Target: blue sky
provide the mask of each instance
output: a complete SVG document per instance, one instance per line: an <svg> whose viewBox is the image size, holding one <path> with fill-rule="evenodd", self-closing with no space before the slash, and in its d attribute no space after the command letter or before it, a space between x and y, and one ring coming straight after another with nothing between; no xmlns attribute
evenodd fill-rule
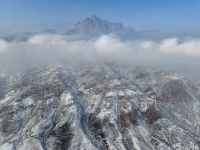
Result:
<svg viewBox="0 0 200 150"><path fill-rule="evenodd" d="M121 22L125 27L130 26L138 30L152 30L173 31L200 32L200 0L0 0L0 34L17 31L32 30L41 30L47 28L62 29L66 29L68 26L76 24L76 22L81 21L87 17L89 17L93 14L101 18L108 20L112 22Z"/></svg>

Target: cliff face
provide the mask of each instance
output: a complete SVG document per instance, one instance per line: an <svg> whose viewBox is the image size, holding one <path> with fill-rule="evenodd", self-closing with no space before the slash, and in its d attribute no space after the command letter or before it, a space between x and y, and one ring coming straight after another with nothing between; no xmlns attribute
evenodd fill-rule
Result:
<svg viewBox="0 0 200 150"><path fill-rule="evenodd" d="M85 149L89 150L102 149L114 150L121 149L139 150L162 149L164 150L179 149L200 149L200 85L190 79L181 76L169 70L154 71L126 66L115 63L83 61L78 63L65 63L57 65L52 65L42 68L13 75L0 75L0 150L64 150L68 149L72 150Z"/></svg>

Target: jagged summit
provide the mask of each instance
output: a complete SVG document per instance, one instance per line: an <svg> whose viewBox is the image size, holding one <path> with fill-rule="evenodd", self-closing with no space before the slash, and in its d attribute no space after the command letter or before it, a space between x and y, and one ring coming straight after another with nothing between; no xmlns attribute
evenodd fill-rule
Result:
<svg viewBox="0 0 200 150"><path fill-rule="evenodd" d="M88 36L94 36L92 35L98 36L102 34L105 34L114 33L118 35L123 39L145 39L152 40L150 39L156 40L163 39L167 37L169 37L169 35L165 33L156 31L138 31L131 27L129 27L125 28L122 23L111 23L111 22L104 19L102 19L94 15L90 16L92 17L88 17L82 21L77 23L73 29L69 29L67 32L63 33L67 35L76 34L80 34L78 33L84 34Z"/></svg>
<svg viewBox="0 0 200 150"><path fill-rule="evenodd" d="M77 33L78 32L90 33L94 34L97 33L95 34L102 33L108 33L124 30L124 26L120 23L112 23L106 20L101 19L98 17L94 15L93 14L90 18L86 18L86 19L82 21L77 23L76 26Z"/></svg>
<svg viewBox="0 0 200 150"><path fill-rule="evenodd" d="M103 34L108 34L113 33L119 36L121 39L126 40L140 39L143 40L162 40L168 38L175 38L173 37L181 38L190 36L195 37L199 37L199 34L183 33L173 32L169 32L169 33L156 30L138 31L131 27L127 27L125 28L122 23L113 23L104 19L101 19L95 15L90 16L92 17L88 17L82 21L77 22L73 27L67 28L69 29L62 34L67 35L81 34L85 35L88 37L97 37ZM37 34L57 34L59 33L55 31L57 30L49 29L48 29L41 32L21 32L9 35L3 37L4 40L10 42L17 41L15 42L25 41L29 39L31 37Z"/></svg>
<svg viewBox="0 0 200 150"><path fill-rule="evenodd" d="M102 20L100 18L94 15L93 15L89 18L92 20Z"/></svg>

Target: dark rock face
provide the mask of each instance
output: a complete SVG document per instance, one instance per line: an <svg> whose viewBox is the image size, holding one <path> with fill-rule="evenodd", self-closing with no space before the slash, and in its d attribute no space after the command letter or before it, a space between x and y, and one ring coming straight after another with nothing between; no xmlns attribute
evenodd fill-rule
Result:
<svg viewBox="0 0 200 150"><path fill-rule="evenodd" d="M156 149L160 150L189 149L196 150L200 149L200 86L199 84L185 77L183 77L169 70L154 71L126 66L115 63L82 61L78 63L65 63L57 65L51 65L43 68L12 75L0 75L0 90L1 94L0 105L0 150L64 150L68 149L73 150L83 149L92 150L98 149L117 150L117 149L124 150L152 150Z"/></svg>

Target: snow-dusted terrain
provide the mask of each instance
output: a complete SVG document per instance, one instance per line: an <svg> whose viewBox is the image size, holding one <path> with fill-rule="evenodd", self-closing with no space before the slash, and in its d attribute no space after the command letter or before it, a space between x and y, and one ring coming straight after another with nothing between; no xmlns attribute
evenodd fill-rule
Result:
<svg viewBox="0 0 200 150"><path fill-rule="evenodd" d="M152 150L200 150L200 84L185 77L179 75L170 70L152 71L115 63L82 61L78 63L67 63L50 65L43 68L28 71L11 75L4 74L0 75L0 150L98 150Z"/></svg>

